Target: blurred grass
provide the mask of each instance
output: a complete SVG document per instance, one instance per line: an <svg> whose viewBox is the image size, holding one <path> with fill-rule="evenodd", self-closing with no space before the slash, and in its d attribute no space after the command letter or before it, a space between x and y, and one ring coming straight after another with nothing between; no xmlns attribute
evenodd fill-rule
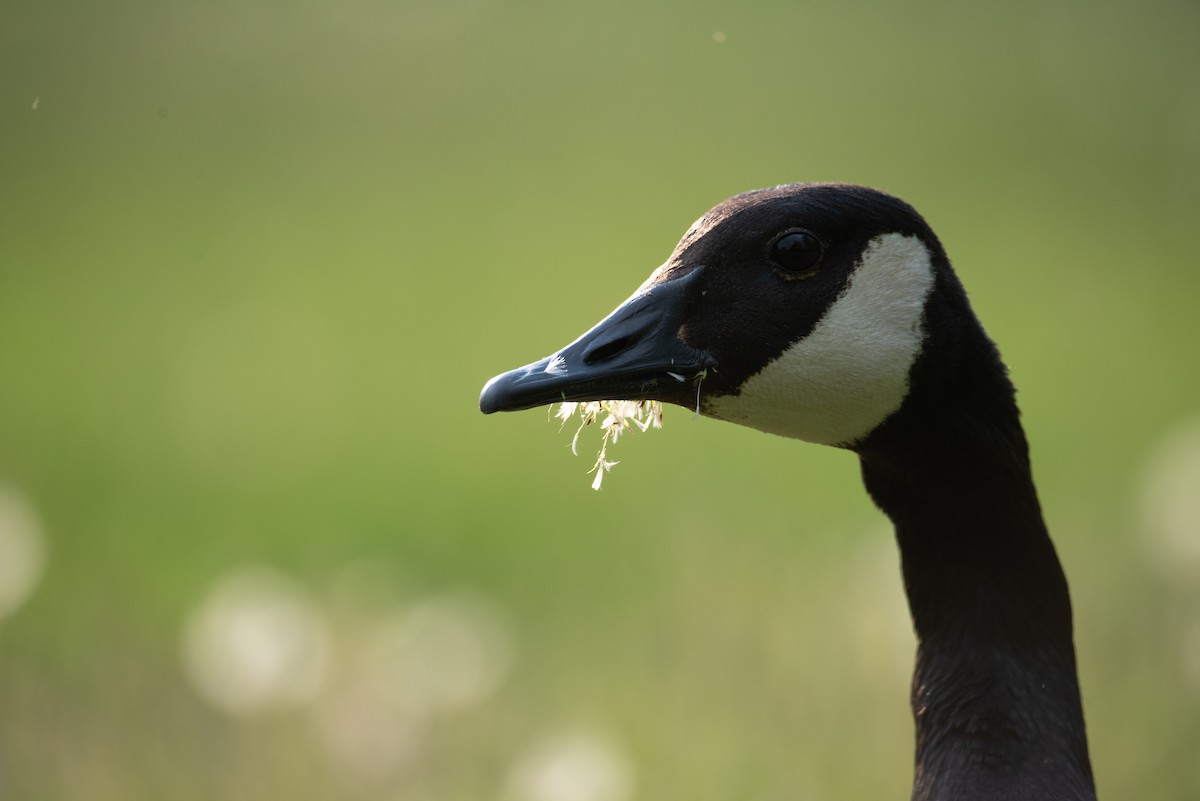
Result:
<svg viewBox="0 0 1200 801"><path fill-rule="evenodd" d="M539 412L483 419L475 400L485 378L562 345L627 296L707 207L735 191L796 180L847 180L881 186L910 200L937 229L1018 382L1045 506L1075 592L1081 671L1101 794L1188 797L1199 793L1200 683L1183 669L1184 631L1200 614L1200 596L1156 573L1138 528L1137 482L1153 443L1198 408L1195 224L1200 207L1200 16L1194 3L904 4L636 4L271 2L57 4L15 0L0 12L0 481L23 491L43 516L50 557L42 585L0 628L0 794L7 798L499 797L520 746L548 727L579 722L611 732L635 764L639 798L861 798L903 792L912 770L906 665L891 658L888 620L904 623L899 581L877 594L857 589L892 546L859 486L853 458L668 412L665 431L623 442L603 494L589 492L586 468ZM471 586L495 599L513 618L520 661L500 695L438 728L419 768L382 786L351 786L322 760L300 712L234 722L207 708L185 684L177 656L183 618L216 576L243 562L274 564L319 588L347 562L379 559L420 589Z"/></svg>

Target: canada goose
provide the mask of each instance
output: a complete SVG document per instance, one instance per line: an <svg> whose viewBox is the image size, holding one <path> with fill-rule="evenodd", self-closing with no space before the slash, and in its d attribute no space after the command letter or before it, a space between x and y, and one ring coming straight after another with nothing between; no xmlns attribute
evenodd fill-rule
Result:
<svg viewBox="0 0 1200 801"><path fill-rule="evenodd" d="M482 412L522 409L564 400L637 399L666 401L767 432L852 450L859 456L866 491L894 524L918 647L910 700L917 728L913 799L1093 799L1095 795L1077 679L1068 586L1041 515L1012 384L997 351L979 323L936 235L910 205L874 189L838 184L795 184L741 194L714 207L690 228L667 261L623 305L573 343L544 359L495 377L482 389Z"/></svg>

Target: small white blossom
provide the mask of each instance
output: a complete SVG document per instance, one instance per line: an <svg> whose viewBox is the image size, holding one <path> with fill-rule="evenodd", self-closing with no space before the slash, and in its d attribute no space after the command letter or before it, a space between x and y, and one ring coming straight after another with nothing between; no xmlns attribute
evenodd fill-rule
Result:
<svg viewBox="0 0 1200 801"><path fill-rule="evenodd" d="M578 456L578 440L583 430L597 420L602 412L606 413L599 426L603 433L597 460L589 473L596 474L591 485L594 490L600 490L604 475L619 462L606 460L607 448L610 443L616 443L622 433L636 429L644 432L650 428L662 428L662 403L655 401L592 401L588 402L562 402L554 416L565 424L578 413L581 421L572 439L571 445L572 453Z"/></svg>
<svg viewBox="0 0 1200 801"><path fill-rule="evenodd" d="M614 466L620 462L616 461L605 461L601 455L597 461L591 472L596 473L591 485L593 490L600 490L604 475Z"/></svg>

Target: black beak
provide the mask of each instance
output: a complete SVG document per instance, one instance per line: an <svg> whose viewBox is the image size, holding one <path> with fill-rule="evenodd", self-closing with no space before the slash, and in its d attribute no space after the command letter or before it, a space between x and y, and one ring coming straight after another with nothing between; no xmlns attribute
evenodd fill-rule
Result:
<svg viewBox="0 0 1200 801"><path fill-rule="evenodd" d="M715 363L707 353L683 343L678 336L690 296L704 267L696 267L684 275L645 286L612 313L564 349L541 360L494 377L484 386L480 398L480 410L485 413L520 410L563 401L624 400L659 400L687 404L692 394L692 380Z"/></svg>

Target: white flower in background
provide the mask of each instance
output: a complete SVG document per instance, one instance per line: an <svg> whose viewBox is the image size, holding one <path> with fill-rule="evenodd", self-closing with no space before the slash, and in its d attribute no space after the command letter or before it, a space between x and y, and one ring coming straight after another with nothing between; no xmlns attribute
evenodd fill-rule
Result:
<svg viewBox="0 0 1200 801"><path fill-rule="evenodd" d="M185 669L196 690L215 706L231 714L242 715L273 708L295 706L311 701L322 687L330 650L328 629L318 607L301 585L272 569L263 567L240 568L219 579L192 614L185 630L183 656Z"/></svg>
<svg viewBox="0 0 1200 801"><path fill-rule="evenodd" d="M24 602L35 588L42 574L45 560L45 550L41 523L35 510L25 497L13 489L0 485L0 620L10 614Z"/></svg>
<svg viewBox="0 0 1200 801"><path fill-rule="evenodd" d="M1200 417L1194 417L1178 424L1164 435L1146 460L1141 477L1141 500L1142 525L1150 555L1167 576L1180 582L1181 586L1193 587L1200 574Z"/></svg>
<svg viewBox="0 0 1200 801"><path fill-rule="evenodd" d="M380 786L422 767L441 720L461 716L492 698L507 678L513 664L516 650L507 616L493 600L471 589L450 590L402 601L379 584L380 573L359 565L338 580L357 582L354 586L341 585L333 614L337 622L336 651L330 677L314 710L314 731L332 766L342 775L357 784Z"/></svg>
<svg viewBox="0 0 1200 801"><path fill-rule="evenodd" d="M626 801L633 797L634 775L630 761L610 740L591 732L578 731L558 733L545 737L527 749L510 772L505 797L511 801Z"/></svg>
<svg viewBox="0 0 1200 801"><path fill-rule="evenodd" d="M378 690L380 696L399 708L421 715L465 709L487 700L506 679L514 659L514 650L507 622L498 608L486 599L473 593L458 591L429 597L384 619L374 630L367 646L367 681Z"/></svg>
<svg viewBox="0 0 1200 801"><path fill-rule="evenodd" d="M584 429L596 422L602 412L607 414L600 423L602 437L599 452L595 463L589 473L596 473L591 486L595 490L600 490L604 475L620 462L606 459L608 445L617 441L623 432L637 429L644 432L651 428L662 428L663 405L656 401L592 401L583 403L575 402L562 402L554 416L566 423L578 414L581 421L572 439L571 447L573 454L578 455L578 439Z"/></svg>

